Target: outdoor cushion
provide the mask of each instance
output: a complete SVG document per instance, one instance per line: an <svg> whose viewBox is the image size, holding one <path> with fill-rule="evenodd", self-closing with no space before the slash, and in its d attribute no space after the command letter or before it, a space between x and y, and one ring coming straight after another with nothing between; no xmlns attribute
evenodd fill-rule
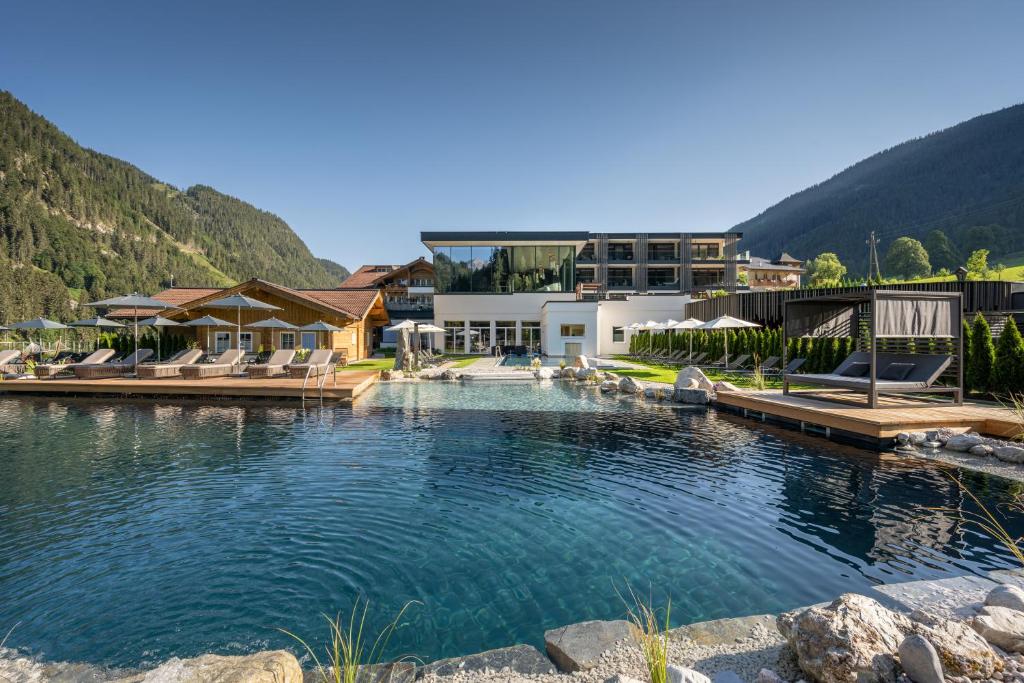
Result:
<svg viewBox="0 0 1024 683"><path fill-rule="evenodd" d="M870 369L870 363L864 362L853 362L840 372L838 374L844 377L863 377L867 375Z"/></svg>
<svg viewBox="0 0 1024 683"><path fill-rule="evenodd" d="M879 375L879 379L890 381L904 381L914 368L916 364L912 363L904 363L894 362L885 367Z"/></svg>

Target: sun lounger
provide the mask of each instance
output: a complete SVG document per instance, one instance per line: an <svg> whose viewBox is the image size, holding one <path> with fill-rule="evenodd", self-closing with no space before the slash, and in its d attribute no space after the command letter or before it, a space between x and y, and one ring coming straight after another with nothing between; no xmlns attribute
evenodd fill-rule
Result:
<svg viewBox="0 0 1024 683"><path fill-rule="evenodd" d="M136 371L137 377L141 379L155 379L177 377L181 376L181 368L185 366L198 363L204 354L200 349L187 349L182 351L161 363L148 363L137 366Z"/></svg>
<svg viewBox="0 0 1024 683"><path fill-rule="evenodd" d="M912 393L953 393L955 398L959 398L960 388L933 385L951 364L954 356L934 354L876 353L877 370L875 386L875 396L871 394L870 368L871 354L867 352L854 352L830 374L801 374L794 380L802 384L844 389L869 394L869 406L877 404L877 394ZM784 375L784 393L788 393L788 383L791 372Z"/></svg>
<svg viewBox="0 0 1024 683"><path fill-rule="evenodd" d="M706 367L724 367L728 361L728 355L724 355L716 361L711 363L703 363L702 365Z"/></svg>
<svg viewBox="0 0 1024 683"><path fill-rule="evenodd" d="M329 350L320 349L312 351L306 361L299 363L294 363L288 364L288 372L291 378L304 379L308 374L315 377L327 372L334 367L332 360L333 353Z"/></svg>
<svg viewBox="0 0 1024 683"><path fill-rule="evenodd" d="M183 378L192 380L226 376L232 374L245 352L235 349L231 349L224 352L210 363L201 363L184 365L179 369Z"/></svg>
<svg viewBox="0 0 1024 683"><path fill-rule="evenodd" d="M731 362L727 363L726 369L730 370L734 370L742 368L748 362L751 357L750 354L744 354L737 357Z"/></svg>
<svg viewBox="0 0 1024 683"><path fill-rule="evenodd" d="M124 359L107 363L89 364L75 364L72 371L78 379L97 379L123 376L134 372L137 365L153 355L153 349L143 348L136 351Z"/></svg>
<svg viewBox="0 0 1024 683"><path fill-rule="evenodd" d="M780 358L776 356L769 356L758 366L761 372L769 372L774 370L777 366L780 360Z"/></svg>
<svg viewBox="0 0 1024 683"><path fill-rule="evenodd" d="M286 367L294 358L295 354L295 350L280 350L273 352L265 364L253 364L246 367L249 378L265 378L288 374Z"/></svg>
<svg viewBox="0 0 1024 683"><path fill-rule="evenodd" d="M702 352L691 357L684 357L679 360L681 365L687 365L691 366L700 364L708 354L706 352Z"/></svg>
<svg viewBox="0 0 1024 683"><path fill-rule="evenodd" d="M116 353L114 349L99 349L88 356L79 363L55 364L44 364L36 365L34 369L34 373L37 378L42 379L52 378L62 373L68 373L73 372L76 367L102 364L108 362Z"/></svg>
<svg viewBox="0 0 1024 683"><path fill-rule="evenodd" d="M21 351L10 349L6 350L0 351L0 372L6 372L9 365L19 364L18 362L21 356Z"/></svg>

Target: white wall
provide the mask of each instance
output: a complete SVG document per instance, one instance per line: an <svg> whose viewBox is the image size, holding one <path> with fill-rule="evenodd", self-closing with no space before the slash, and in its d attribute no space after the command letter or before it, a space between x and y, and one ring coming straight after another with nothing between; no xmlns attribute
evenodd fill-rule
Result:
<svg viewBox="0 0 1024 683"><path fill-rule="evenodd" d="M444 328L446 321L462 321L464 326L468 326L469 321L490 321L493 339L494 322L498 321L535 322L542 322L542 306L548 301L575 301L575 293L521 293L513 294L434 294L434 324ZM439 333L435 335L435 344L443 349L444 335ZM547 352L546 343L543 349Z"/></svg>
<svg viewBox="0 0 1024 683"><path fill-rule="evenodd" d="M543 308L541 323L544 352L551 356L565 356L565 343L581 343L581 354L588 356L598 356L597 334L598 324L598 302L578 302L574 300L569 302L548 302ZM585 328L585 337L562 337L560 328L564 324L583 324Z"/></svg>
<svg viewBox="0 0 1024 683"><path fill-rule="evenodd" d="M690 295L676 296L647 296L639 295L628 297L625 301L611 300L600 302L598 313L598 328L597 355L628 354L631 331L625 331L623 342L612 342L613 327L623 327L636 322L644 322L650 319L661 322L670 318L681 321L684 317L684 307L691 299Z"/></svg>

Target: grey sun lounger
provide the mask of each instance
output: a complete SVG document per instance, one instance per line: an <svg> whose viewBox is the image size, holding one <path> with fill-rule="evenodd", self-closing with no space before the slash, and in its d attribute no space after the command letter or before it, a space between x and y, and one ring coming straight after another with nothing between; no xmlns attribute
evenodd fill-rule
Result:
<svg viewBox="0 0 1024 683"><path fill-rule="evenodd" d="M154 350L142 347L124 359L107 363L85 364L74 364L73 371L77 379L98 379L122 376L133 373L137 365L153 355Z"/></svg>
<svg viewBox="0 0 1024 683"><path fill-rule="evenodd" d="M728 361L728 355L724 355L715 362L701 364L707 367L724 367Z"/></svg>
<svg viewBox="0 0 1024 683"><path fill-rule="evenodd" d="M177 377L181 376L181 368L185 366L198 363L204 354L201 349L187 349L180 352L163 362L157 363L148 363L140 365L136 368L136 376L141 379L155 379Z"/></svg>
<svg viewBox="0 0 1024 683"><path fill-rule="evenodd" d="M234 371L245 352L238 349L229 349L216 358L212 363L200 363L184 365L179 369L183 378L195 380L229 375Z"/></svg>
<svg viewBox="0 0 1024 683"><path fill-rule="evenodd" d="M934 386L938 379L952 364L953 356L941 354L878 353L876 355L878 374L882 375L892 363L912 365L907 375L899 380L876 378L875 394L922 393L952 393L959 401L960 389L956 387ZM830 374L801 374L793 379L801 384L844 389L869 394L869 405L877 402L871 394L870 369L871 354L867 352L854 352ZM862 376L847 376L855 364L868 365L868 372ZM788 393L788 383L791 372L784 373L784 393Z"/></svg>
<svg viewBox="0 0 1024 683"><path fill-rule="evenodd" d="M295 350L279 350L272 353L266 363L262 364L254 364L246 366L246 370L250 378L265 378L289 374L286 367L294 358L295 354Z"/></svg>
<svg viewBox="0 0 1024 683"><path fill-rule="evenodd" d="M313 350L304 362L298 363L288 364L287 368L290 377L296 379L304 379L308 374L315 377L327 372L335 365L332 362L333 351L324 349Z"/></svg>
<svg viewBox="0 0 1024 683"><path fill-rule="evenodd" d="M739 369L743 367L751 357L750 354L745 354L738 356L731 362L726 364L726 369L731 370Z"/></svg>
<svg viewBox="0 0 1024 683"><path fill-rule="evenodd" d="M680 360L681 364L686 365L695 365L699 364L705 359L707 355L706 351L693 356L690 358L684 358Z"/></svg>
<svg viewBox="0 0 1024 683"><path fill-rule="evenodd" d="M78 363L60 364L48 364L36 365L34 371L35 376L40 379L46 379L55 377L60 374L73 372L76 367L102 364L110 360L117 352L113 349L98 349Z"/></svg>

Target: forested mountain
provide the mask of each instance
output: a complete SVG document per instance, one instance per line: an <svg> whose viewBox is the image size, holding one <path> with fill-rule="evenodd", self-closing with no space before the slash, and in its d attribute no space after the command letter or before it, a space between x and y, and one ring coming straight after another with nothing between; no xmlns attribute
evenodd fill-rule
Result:
<svg viewBox="0 0 1024 683"><path fill-rule="evenodd" d="M334 287L344 279L335 263L328 269L281 218L202 185L179 191L125 162L82 147L8 93L0 91L0 270L0 322L45 312L56 282L68 287L71 299L86 300L135 291L151 293L169 285L226 285L257 276L292 287ZM16 304L6 287L30 273L39 290L20 293Z"/></svg>
<svg viewBox="0 0 1024 683"><path fill-rule="evenodd" d="M929 244L942 243L941 236L933 234L936 229L946 236L954 253L933 266L947 266L949 261L962 263L974 248L990 249L990 262L1024 249L1024 104L974 118L942 131L904 143L859 162L826 181L787 198L756 217L732 228L744 234L740 247L760 256L774 257L784 250L803 260L831 250L854 272L864 275L867 265L867 238L872 229L882 241L878 251L881 255L897 237L910 236Z"/></svg>
<svg viewBox="0 0 1024 683"><path fill-rule="evenodd" d="M320 258L319 261L331 277L341 283L351 275L349 270L343 266L329 259Z"/></svg>

